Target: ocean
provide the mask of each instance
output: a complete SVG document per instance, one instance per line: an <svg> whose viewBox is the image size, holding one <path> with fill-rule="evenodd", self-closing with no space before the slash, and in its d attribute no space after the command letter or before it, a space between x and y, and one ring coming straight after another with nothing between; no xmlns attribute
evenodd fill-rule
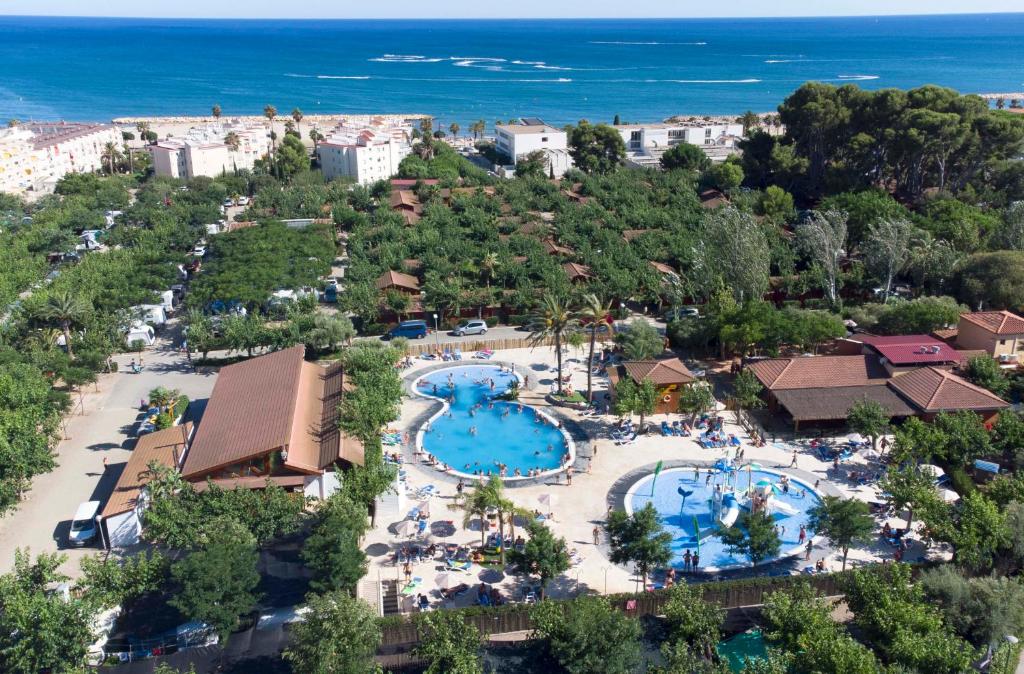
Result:
<svg viewBox="0 0 1024 674"><path fill-rule="evenodd" d="M531 116L559 125L585 118L594 121L652 121L678 114L724 114L773 110L789 92L808 80L875 88L937 84L975 93L1024 91L1024 61L1020 54L1024 14L911 17L677 20L408 20L388 21L178 20L0 17L0 118L106 121L118 116L203 115L218 102L226 115L259 114L268 102L284 114L299 106L306 114L369 113L428 113L447 125Z"/></svg>

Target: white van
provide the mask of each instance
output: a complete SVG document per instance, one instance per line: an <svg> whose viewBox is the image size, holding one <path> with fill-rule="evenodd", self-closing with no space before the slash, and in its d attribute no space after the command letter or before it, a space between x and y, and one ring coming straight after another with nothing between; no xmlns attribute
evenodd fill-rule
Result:
<svg viewBox="0 0 1024 674"><path fill-rule="evenodd" d="M69 535L69 542L72 546L81 547L92 541L97 536L98 528L96 518L100 505L100 501L91 501L80 504L72 520Z"/></svg>

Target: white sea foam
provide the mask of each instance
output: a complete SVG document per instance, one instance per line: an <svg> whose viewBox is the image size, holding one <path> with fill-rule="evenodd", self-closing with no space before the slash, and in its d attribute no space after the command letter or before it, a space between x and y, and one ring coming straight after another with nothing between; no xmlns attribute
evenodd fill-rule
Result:
<svg viewBox="0 0 1024 674"><path fill-rule="evenodd" d="M745 79L727 80L695 79L691 80L685 79L653 79L643 80L647 83L667 82L671 83L690 84L736 84L759 83L763 81L760 79L750 78Z"/></svg>
<svg viewBox="0 0 1024 674"><path fill-rule="evenodd" d="M328 79L351 80L368 80L372 78L369 76L350 76L328 75L317 75L316 78L319 79Z"/></svg>
<svg viewBox="0 0 1024 674"><path fill-rule="evenodd" d="M445 60L440 58L429 58L422 55L406 55L386 54L379 57L367 59L372 62L399 63L436 63Z"/></svg>
<svg viewBox="0 0 1024 674"><path fill-rule="evenodd" d="M879 75L840 75L836 78L840 80L851 81L861 81L874 80L879 79Z"/></svg>
<svg viewBox="0 0 1024 674"><path fill-rule="evenodd" d="M525 65L540 66L545 65L545 61L530 61L518 60L514 60L510 63L517 65Z"/></svg>
<svg viewBox="0 0 1024 674"><path fill-rule="evenodd" d="M544 70L567 71L575 70L570 67L552 66L550 65L540 64L533 67Z"/></svg>

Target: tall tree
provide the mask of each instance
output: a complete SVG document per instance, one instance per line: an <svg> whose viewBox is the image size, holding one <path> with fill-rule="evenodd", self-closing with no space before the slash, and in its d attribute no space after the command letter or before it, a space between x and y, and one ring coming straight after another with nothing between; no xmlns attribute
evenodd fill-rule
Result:
<svg viewBox="0 0 1024 674"><path fill-rule="evenodd" d="M540 601L530 613L535 627L534 637L543 641L549 653L567 674L630 674L641 662L640 623L612 606L606 598L583 596L571 602Z"/></svg>
<svg viewBox="0 0 1024 674"><path fill-rule="evenodd" d="M45 305L40 310L40 317L44 320L59 327L63 335L68 355L73 358L74 354L72 343L71 327L81 324L88 311L88 304L78 295L74 294L67 290L61 290L50 294Z"/></svg>
<svg viewBox="0 0 1024 674"><path fill-rule="evenodd" d="M268 119L270 131L271 143L271 160L274 156L276 147L276 135L273 128L273 122L277 115L277 110L275 106L268 104L263 108L263 115Z"/></svg>
<svg viewBox="0 0 1024 674"><path fill-rule="evenodd" d="M481 635L475 626L466 622L462 615L451 611L433 611L419 614L415 620L420 636L420 641L415 649L415 653L429 662L424 674L484 674L480 655Z"/></svg>
<svg viewBox="0 0 1024 674"><path fill-rule="evenodd" d="M296 107L291 111L290 115L296 126L297 133L301 136L301 122L304 117L303 113L300 109Z"/></svg>
<svg viewBox="0 0 1024 674"><path fill-rule="evenodd" d="M682 387L679 393L679 412L691 415L690 426L695 424L697 416L715 409L717 403L710 385L702 380Z"/></svg>
<svg viewBox="0 0 1024 674"><path fill-rule="evenodd" d="M461 129L460 125L456 122L452 122L449 127L449 130L453 137L453 138L458 139L458 134Z"/></svg>
<svg viewBox="0 0 1024 674"><path fill-rule="evenodd" d="M622 511L614 511L610 513L604 526L611 544L611 561L618 564L633 563L644 588L650 571L654 568L668 564L672 557L671 543L672 535L664 531L653 504L649 503L641 509L635 510L631 516Z"/></svg>
<svg viewBox="0 0 1024 674"><path fill-rule="evenodd" d="M825 496L820 504L810 510L808 524L810 529L828 539L832 546L840 548L843 554L842 569L845 569L849 548L853 545L867 542L875 530L875 523L867 504L854 498L844 499L833 496Z"/></svg>
<svg viewBox="0 0 1024 674"><path fill-rule="evenodd" d="M653 325L641 317L629 323L616 337L616 341L621 345L625 357L630 360L649 360L655 358L664 352L665 344L664 338Z"/></svg>
<svg viewBox="0 0 1024 674"><path fill-rule="evenodd" d="M568 135L569 151L577 167L586 173L601 174L612 172L619 166L626 153L625 143L617 130L610 126L602 124L593 125L582 119L577 126L571 128Z"/></svg>
<svg viewBox="0 0 1024 674"><path fill-rule="evenodd" d="M212 106L211 113L215 120L219 120L222 114L222 109L219 103Z"/></svg>
<svg viewBox="0 0 1024 674"><path fill-rule="evenodd" d="M904 219L884 219L870 225L865 240L861 246L864 257L865 267L872 276L881 283L884 290L884 301L888 303L893 279L907 265L907 255L913 231L913 227L909 221Z"/></svg>
<svg viewBox="0 0 1024 674"><path fill-rule="evenodd" d="M603 329L610 329L612 322L611 315L612 303L601 300L593 292L583 296L578 316L582 325L589 335L589 339L587 379L587 400L593 402L593 391L592 382L597 334Z"/></svg>
<svg viewBox="0 0 1024 674"><path fill-rule="evenodd" d="M321 595L308 594L307 603L308 610L303 620L295 623L291 630L292 639L283 656L292 664L294 671L312 674L363 674L380 671L373 659L382 637L376 614L368 604L341 590Z"/></svg>
<svg viewBox="0 0 1024 674"><path fill-rule="evenodd" d="M769 287L770 247L762 229L750 213L730 207L718 209L706 216L699 233L694 258L694 278L700 279L700 291L708 297L723 284L739 302L761 299Z"/></svg>
<svg viewBox="0 0 1024 674"><path fill-rule="evenodd" d="M780 540L772 517L763 511L756 512L743 512L735 525L730 527L719 527L718 535L731 554L744 554L754 566L777 555L781 546Z"/></svg>
<svg viewBox="0 0 1024 674"><path fill-rule="evenodd" d="M809 218L797 227L797 233L800 246L812 261L820 269L826 296L832 306L837 306L839 300L837 280L839 276L841 264L846 255L847 223L847 214L841 211L830 210L822 212L813 211Z"/></svg>
<svg viewBox="0 0 1024 674"><path fill-rule="evenodd" d="M526 526L529 537L522 550L512 550L511 561L525 573L538 576L540 581L540 598L544 599L547 586L550 581L570 568L570 562L565 539L554 536L543 523L530 520Z"/></svg>
<svg viewBox="0 0 1024 674"><path fill-rule="evenodd" d="M886 432L890 417L888 413L882 405L866 397L855 402L847 412L847 422L850 428L855 432L870 438L872 443L872 448L876 448L878 438Z"/></svg>
<svg viewBox="0 0 1024 674"><path fill-rule="evenodd" d="M560 395L563 390L562 374L563 366L563 358L562 347L568 337L577 330L578 320L572 309L560 298L552 294L548 293L542 296L539 303L530 316L529 324L531 332L528 338L529 343L534 346L541 345L549 339L553 341L553 347L556 353L557 373L557 390Z"/></svg>
<svg viewBox="0 0 1024 674"><path fill-rule="evenodd" d="M749 370L743 370L736 377L733 383L734 402L736 406L738 419L743 409L754 409L763 407L765 403L761 396L764 387L754 374Z"/></svg>

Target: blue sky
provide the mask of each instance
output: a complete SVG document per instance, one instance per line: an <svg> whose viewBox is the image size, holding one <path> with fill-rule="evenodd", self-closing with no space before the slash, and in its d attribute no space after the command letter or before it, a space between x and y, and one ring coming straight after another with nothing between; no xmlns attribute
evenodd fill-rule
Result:
<svg viewBox="0 0 1024 674"><path fill-rule="evenodd" d="M514 16L518 18L579 17L609 18L674 17L694 18L723 17L864 15L1010 12L1023 10L1021 0L836 0L809 3L805 0L733 0L722 3L710 3L693 0L560 0L515 0L512 4L463 0L443 0L432 2L421 0L391 0L387 3L328 0L301 0L295 3L267 0L154 0L143 2L128 0L0 0L0 15L69 15L165 17L316 18L483 18Z"/></svg>

